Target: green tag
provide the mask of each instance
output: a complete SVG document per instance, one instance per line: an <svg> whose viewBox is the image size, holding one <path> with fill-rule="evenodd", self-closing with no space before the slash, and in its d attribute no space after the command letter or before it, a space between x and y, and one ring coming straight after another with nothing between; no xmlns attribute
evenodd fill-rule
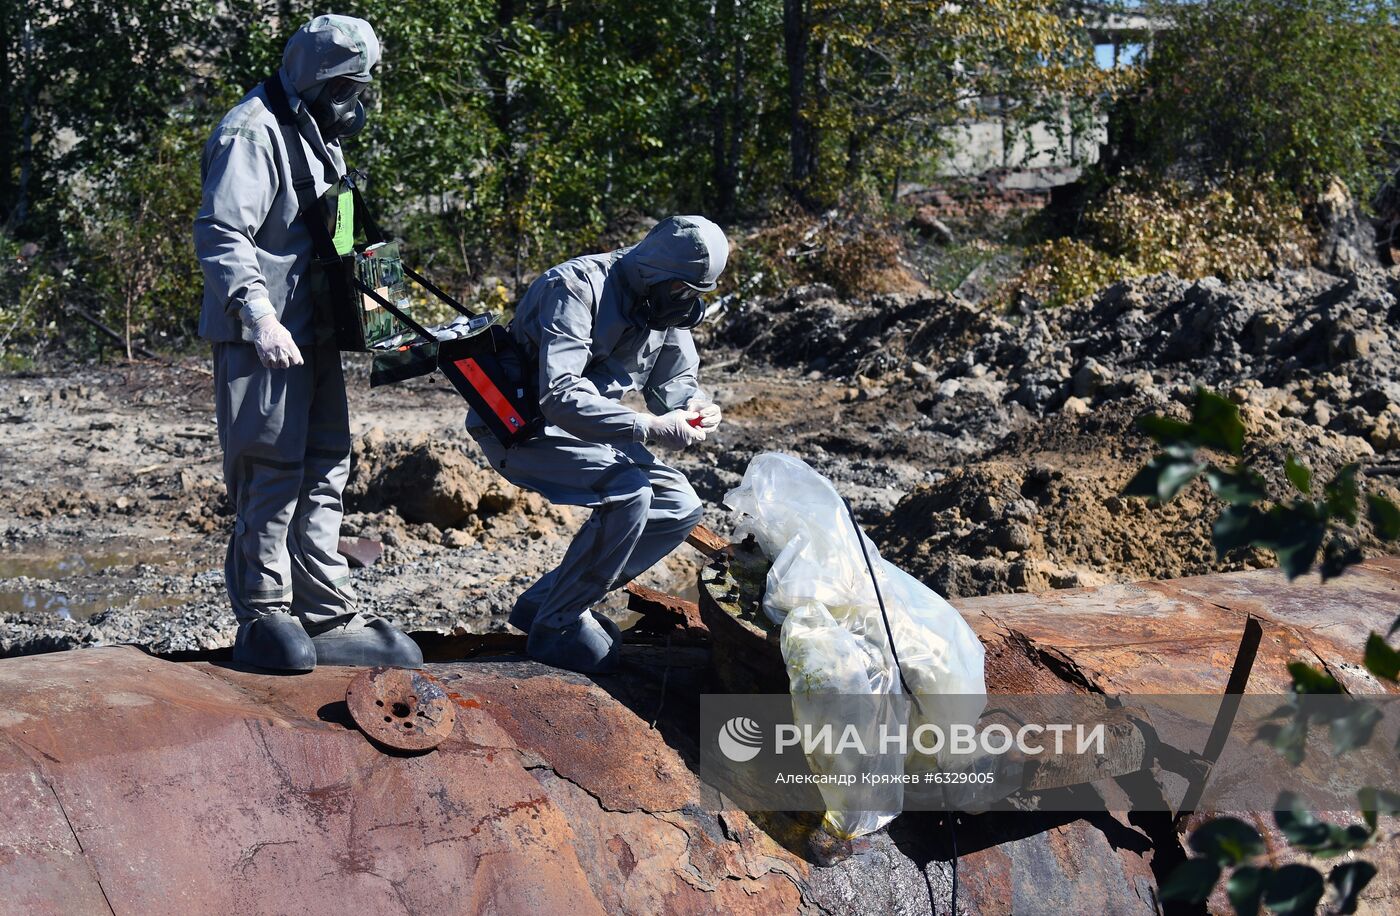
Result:
<svg viewBox="0 0 1400 916"><path fill-rule="evenodd" d="M352 252L354 237L354 217L353 194L347 191L337 194L337 211L335 229L332 241L337 254L344 256Z"/></svg>

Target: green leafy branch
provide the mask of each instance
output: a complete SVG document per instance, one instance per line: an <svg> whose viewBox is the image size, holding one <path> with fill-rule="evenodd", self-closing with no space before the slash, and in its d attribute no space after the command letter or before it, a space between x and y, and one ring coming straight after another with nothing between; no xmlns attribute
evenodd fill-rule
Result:
<svg viewBox="0 0 1400 916"><path fill-rule="evenodd" d="M1293 766L1303 763L1309 728L1313 724L1325 724L1329 730L1333 751L1339 754L1368 744L1383 714L1373 704L1355 698L1342 705L1324 698L1341 696L1346 693L1338 681L1330 674L1305 663L1296 661L1287 665L1292 681L1293 700L1273 712L1269 719L1286 720L1286 725L1271 721L1260 727L1255 739L1270 743ZM1372 673L1393 682L1395 678L1372 669Z"/></svg>
<svg viewBox="0 0 1400 916"><path fill-rule="evenodd" d="M1335 912L1355 913L1358 895L1378 872L1373 864L1359 859L1334 866L1324 879L1322 872L1312 866L1294 863L1276 869L1268 865L1265 841L1254 827L1239 818L1223 817L1205 823L1193 833L1188 843L1196 855L1177 868L1161 888L1162 899L1198 904L1206 901L1227 869L1232 869L1226 883L1226 895L1237 914L1257 914L1261 906L1284 916L1313 913L1329 885L1333 888ZM1274 814L1275 825L1294 848L1325 860L1368 848L1379 836L1379 817L1400 815L1400 795L1367 787L1357 794L1363 822L1339 826L1319 819L1294 792L1280 793Z"/></svg>
<svg viewBox="0 0 1400 916"><path fill-rule="evenodd" d="M1123 492L1126 496L1144 497L1160 505L1171 500L1195 478L1203 476L1216 497L1226 504L1212 526L1212 542L1220 559L1234 550L1255 547L1273 551L1289 580L1309 572L1322 554L1320 572L1324 581L1342 574L1347 566L1359 563L1364 557L1347 530L1359 525L1362 502L1356 463L1345 465L1323 486L1320 498L1313 498L1314 484L1312 470L1289 454L1283 472L1296 495L1287 501L1260 507L1269 496L1265 479L1242 459L1247 434L1237 406L1219 395L1199 387L1189 422L1152 414L1139 418L1138 425L1162 450L1130 480ZM1375 677L1393 682L1400 676L1400 653L1387 642L1400 628L1399 615L1384 636L1372 631L1365 645L1363 663ZM1365 495L1366 515L1375 535L1383 541L1400 541L1400 506L1381 495ZM1318 685L1332 680L1329 675L1300 663L1290 665L1297 693L1320 693ZM1202 449L1226 453L1236 460L1224 468L1199 456ZM1310 680L1299 680L1304 669L1313 673Z"/></svg>
<svg viewBox="0 0 1400 916"><path fill-rule="evenodd" d="M1372 864L1361 859L1335 866L1326 877L1310 865L1292 864L1276 869L1256 861L1266 853L1262 839L1253 827L1239 819L1226 817L1207 821L1191 835L1190 846L1197 856L1179 866L1161 889L1163 899L1202 904L1207 899L1227 868L1233 869L1226 883L1226 894L1237 914L1258 914L1260 906L1279 914L1313 913L1329 885L1333 888L1335 912L1355 913L1357 897L1378 871ZM1294 767L1302 762L1310 724L1327 724L1334 751L1339 754L1368 744L1383 714L1372 704L1357 700L1341 706L1321 698L1345 695L1345 689L1332 675L1299 661L1287 666L1292 679L1293 700L1276 710L1269 718L1289 720L1284 724L1266 723L1255 737L1271 743ZM1366 849L1379 838L1379 817L1400 815L1400 794L1367 786L1357 793L1360 824L1338 825L1318 819L1297 794L1285 791L1277 797L1274 816L1276 826L1294 849L1323 860ZM1395 671L1376 664L1368 655L1366 668L1379 677L1396 683ZM1388 664L1397 654L1374 632L1367 644L1379 641Z"/></svg>
<svg viewBox="0 0 1400 916"><path fill-rule="evenodd" d="M1242 459L1246 432L1235 405L1218 395L1199 388L1189 422L1156 415L1140 418L1139 425L1162 449L1127 485L1123 495L1144 497L1158 504L1170 501L1193 480L1203 476L1215 496L1226 504L1212 526L1212 541L1218 556L1250 546L1271 550L1290 580L1311 570L1321 555L1320 572L1325 582L1364 558L1346 529L1358 527L1363 503L1356 463L1341 468L1315 496L1312 471L1290 454L1283 472L1295 494L1287 501L1261 506L1269 497L1265 479ZM1207 820L1188 841L1195 856L1179 866L1161 888L1162 899L1202 904L1229 868L1225 894L1238 914L1257 914L1261 906L1279 915L1313 913L1330 885L1336 913L1355 913L1359 894L1378 872L1374 865L1361 859L1337 865L1325 876L1316 867L1294 863L1276 869L1267 864L1265 842L1254 827L1234 817ZM1271 744L1294 767L1303 761L1310 726L1326 724L1334 751L1340 754L1368 744L1383 715L1375 705L1359 700L1340 706L1325 699L1347 693L1332 674L1303 662L1289 663L1293 699L1273 712L1255 737ZM1293 848L1322 860L1365 849L1377 840L1379 817L1400 815L1400 794L1368 787L1357 793L1362 823L1339 825L1320 820L1294 792L1282 792L1275 803L1275 824ZM1400 628L1398 616L1384 637L1373 630L1364 646L1363 666L1379 680L1400 683L1400 653L1388 643ZM1380 495L1367 494L1364 503L1372 531L1385 542L1400 539L1400 507ZM1223 452L1235 460L1224 467L1198 456L1202 449Z"/></svg>

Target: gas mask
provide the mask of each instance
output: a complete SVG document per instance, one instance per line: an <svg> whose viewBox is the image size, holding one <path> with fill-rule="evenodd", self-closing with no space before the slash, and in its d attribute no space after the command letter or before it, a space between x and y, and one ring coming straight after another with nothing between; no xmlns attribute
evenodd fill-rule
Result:
<svg viewBox="0 0 1400 916"><path fill-rule="evenodd" d="M638 303L639 315L650 330L665 330L669 328L693 328L703 319L706 305L700 297L700 292L685 285L678 290L672 289L674 281L664 281L648 287L645 295Z"/></svg>
<svg viewBox="0 0 1400 916"><path fill-rule="evenodd" d="M344 77L336 77L326 83L313 101L308 105L308 109L319 128L323 139L328 143L356 135L363 127L366 120L366 112L360 97L369 84Z"/></svg>

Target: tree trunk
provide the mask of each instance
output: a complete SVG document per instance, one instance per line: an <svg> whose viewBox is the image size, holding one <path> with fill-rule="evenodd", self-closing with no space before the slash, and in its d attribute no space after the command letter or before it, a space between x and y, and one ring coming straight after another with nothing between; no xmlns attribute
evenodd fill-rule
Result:
<svg viewBox="0 0 1400 916"><path fill-rule="evenodd" d="M852 129L847 135L845 172L848 188L859 179L866 137L861 135L859 129Z"/></svg>
<svg viewBox="0 0 1400 916"><path fill-rule="evenodd" d="M124 331L124 342L126 359L130 362L133 358L132 335L132 319L133 305L131 295L129 291L125 298Z"/></svg>
<svg viewBox="0 0 1400 916"><path fill-rule="evenodd" d="M784 0L783 26L784 30L784 49L788 80L790 174L791 190L797 200L805 206L811 205L808 186L813 170L815 139L813 126L804 111L807 100L807 75L810 44L810 24L808 20L808 0Z"/></svg>
<svg viewBox="0 0 1400 916"><path fill-rule="evenodd" d="M498 0L496 7L496 39L489 44L483 63L490 99L490 116L497 133L496 143L492 158L503 173L500 189L501 212L508 228L509 240L516 259L514 274L517 293L522 273L523 246L520 199L521 195L521 168L515 147L516 111L509 84L508 50L505 46L505 34L519 13L515 0Z"/></svg>
<svg viewBox="0 0 1400 916"><path fill-rule="evenodd" d="M20 144L18 181L11 208L6 220L7 229L16 229L26 221L28 213L29 184L33 173L33 155L34 71L35 64L34 41L31 23L27 16L20 21L20 58L22 65L23 86L22 91L22 113L19 128Z"/></svg>
<svg viewBox="0 0 1400 916"><path fill-rule="evenodd" d="M728 146L725 156L723 198L728 203L725 208L731 217L737 216L738 185L741 165L742 147L745 120L743 108L743 89L747 75L745 67L745 45L737 19L739 3L734 0L735 22L732 31L733 72L730 81L729 114L730 125Z"/></svg>
<svg viewBox="0 0 1400 916"><path fill-rule="evenodd" d="M737 144L738 124L737 90L742 83L742 44L736 41L731 46L730 37L738 33L737 16L737 0L712 0L706 15L710 93L710 122L712 197L710 202L716 217L722 222L731 222L736 210L737 166L732 151ZM726 46L730 53L728 73L725 66Z"/></svg>
<svg viewBox="0 0 1400 916"><path fill-rule="evenodd" d="M6 10L0 12L0 223L6 223L14 205L14 189L13 172L15 157L15 141L19 135L14 122L14 59L18 57L12 20L12 8L7 6Z"/></svg>

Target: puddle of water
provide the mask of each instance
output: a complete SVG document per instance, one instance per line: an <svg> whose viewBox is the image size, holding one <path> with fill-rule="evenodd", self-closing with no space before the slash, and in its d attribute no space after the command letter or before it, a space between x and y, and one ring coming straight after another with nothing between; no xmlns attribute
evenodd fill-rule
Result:
<svg viewBox="0 0 1400 916"><path fill-rule="evenodd" d="M61 619L83 622L103 611L113 608L129 610L152 610L181 605L192 599L188 596L159 594L134 597L120 594L71 596L40 589L19 591L0 591L0 615L47 613Z"/></svg>
<svg viewBox="0 0 1400 916"><path fill-rule="evenodd" d="M173 545L141 542L109 542L95 546L95 550L85 551L66 546L38 544L24 553L0 556L0 580L24 577L51 580L94 574L110 568L127 567L143 564L163 565L179 557Z"/></svg>

